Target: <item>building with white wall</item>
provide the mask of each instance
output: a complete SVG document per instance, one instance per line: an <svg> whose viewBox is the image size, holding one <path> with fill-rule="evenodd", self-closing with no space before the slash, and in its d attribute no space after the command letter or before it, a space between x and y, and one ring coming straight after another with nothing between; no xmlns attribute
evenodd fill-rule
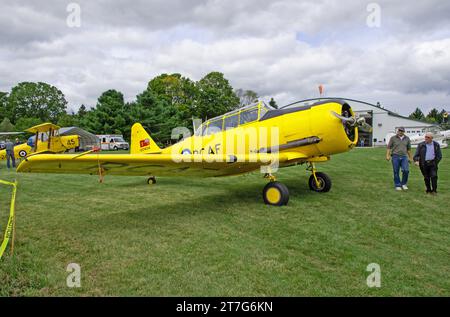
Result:
<svg viewBox="0 0 450 317"><path fill-rule="evenodd" d="M408 118L395 113L380 106L356 100L346 99L352 108L354 112L365 117L368 122L368 118L371 118L371 123L369 122L373 128L372 133L363 132L361 133L362 137L367 137L367 139L371 139L371 144L368 146L374 146L385 145L389 140L385 140L387 133L394 133L398 127L405 127L405 135L413 135L424 132L428 128L436 126L436 125Z"/></svg>

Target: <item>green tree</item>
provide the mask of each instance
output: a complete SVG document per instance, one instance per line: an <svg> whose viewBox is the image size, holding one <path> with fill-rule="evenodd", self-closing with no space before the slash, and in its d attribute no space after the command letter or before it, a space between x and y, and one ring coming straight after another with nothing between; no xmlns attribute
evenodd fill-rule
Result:
<svg viewBox="0 0 450 317"><path fill-rule="evenodd" d="M239 99L239 107L242 107L251 104L256 101L257 101L259 97L257 93L251 90L249 90L237 89L236 91L235 89L235 94Z"/></svg>
<svg viewBox="0 0 450 317"><path fill-rule="evenodd" d="M442 121L442 116L440 112L435 108L434 108L427 114L426 119L427 121L433 123L441 123Z"/></svg>
<svg viewBox="0 0 450 317"><path fill-rule="evenodd" d="M81 125L92 133L103 134L111 134L122 133L125 129L127 115L125 111L125 107L123 95L121 92L114 90L108 90L101 95L98 99L96 108L88 112L83 116Z"/></svg>
<svg viewBox="0 0 450 317"><path fill-rule="evenodd" d="M259 97L257 93L251 90L247 90L244 95L244 96L246 99L246 104L248 105L258 101L258 99Z"/></svg>
<svg viewBox="0 0 450 317"><path fill-rule="evenodd" d="M181 110L187 110L192 108L192 104L196 96L196 90L195 83L188 78L184 77L181 74L175 73L170 75L166 74L160 75L152 79L148 84L147 89L151 90L155 97L162 99L167 103L177 107Z"/></svg>
<svg viewBox="0 0 450 317"><path fill-rule="evenodd" d="M278 109L278 106L275 100L273 99L275 98L271 98L270 102L269 100L269 105L275 109Z"/></svg>
<svg viewBox="0 0 450 317"><path fill-rule="evenodd" d="M4 92L0 92L0 120L3 120L7 115L7 105L8 93Z"/></svg>
<svg viewBox="0 0 450 317"><path fill-rule="evenodd" d="M180 126L184 126L184 121L183 112L180 112L175 105L171 104L165 99L158 98L150 89L146 89L145 91L137 96L136 102L128 105L129 109L129 126L136 122L140 122L146 130L150 133L157 143L163 146L171 143L171 137L172 129Z"/></svg>
<svg viewBox="0 0 450 317"><path fill-rule="evenodd" d="M11 92L8 98L6 113L14 124L19 118L26 117L38 117L42 122L49 121L55 123L65 111L67 103L63 93L55 87L45 83L40 82L36 83L28 82L23 82L12 88Z"/></svg>
<svg viewBox="0 0 450 317"><path fill-rule="evenodd" d="M63 127L67 127L78 126L79 124L79 120L77 115L73 114L69 114L65 113L66 114L61 115L57 123L59 126Z"/></svg>
<svg viewBox="0 0 450 317"><path fill-rule="evenodd" d="M8 118L4 118L0 124L0 131L3 132L10 132L14 131L14 126Z"/></svg>
<svg viewBox="0 0 450 317"><path fill-rule="evenodd" d="M198 117L204 120L208 118L211 118L232 110L238 107L240 101L233 90L227 79L225 79L223 74L219 72L211 72L199 81L197 82L198 96L195 108L194 114Z"/></svg>
<svg viewBox="0 0 450 317"><path fill-rule="evenodd" d="M175 108L177 112L177 117L181 120L180 124L184 126L189 125L192 117L195 113L194 106L198 93L197 88L194 82L188 78L184 77L181 74L175 73L173 74L163 74L152 79L148 84L147 90L151 91L154 97L164 102L164 104Z"/></svg>
<svg viewBox="0 0 450 317"><path fill-rule="evenodd" d="M82 104L79 109L77 114L79 118L81 118L85 116L87 112L87 110L84 104Z"/></svg>
<svg viewBox="0 0 450 317"><path fill-rule="evenodd" d="M438 122L443 125L447 123L448 121L448 115L446 110L442 109L440 113L439 114L440 121Z"/></svg>
<svg viewBox="0 0 450 317"><path fill-rule="evenodd" d="M32 117L23 117L19 119L18 119L15 125L15 130L18 131L24 131L29 128L42 123L42 120L38 118Z"/></svg>
<svg viewBox="0 0 450 317"><path fill-rule="evenodd" d="M421 110L421 109L417 107L414 112L412 112L409 116L409 118L416 120L423 120L425 119L425 115L424 114Z"/></svg>

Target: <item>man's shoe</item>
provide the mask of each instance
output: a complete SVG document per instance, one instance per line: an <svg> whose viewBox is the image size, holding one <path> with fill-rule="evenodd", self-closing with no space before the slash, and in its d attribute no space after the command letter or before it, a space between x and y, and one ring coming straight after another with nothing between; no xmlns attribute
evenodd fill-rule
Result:
<svg viewBox="0 0 450 317"><path fill-rule="evenodd" d="M408 189L407 185L402 185L402 189L404 190L408 190Z"/></svg>
<svg viewBox="0 0 450 317"><path fill-rule="evenodd" d="M398 191L402 191L402 187L396 187L395 190Z"/></svg>
<svg viewBox="0 0 450 317"><path fill-rule="evenodd" d="M437 195L437 192L436 191L432 191L431 194L433 195Z"/></svg>

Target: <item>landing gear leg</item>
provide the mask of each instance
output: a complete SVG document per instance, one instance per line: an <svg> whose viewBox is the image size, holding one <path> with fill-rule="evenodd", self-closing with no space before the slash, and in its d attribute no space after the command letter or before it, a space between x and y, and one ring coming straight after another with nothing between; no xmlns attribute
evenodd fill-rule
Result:
<svg viewBox="0 0 450 317"><path fill-rule="evenodd" d="M274 182L276 181L276 177L270 173L266 173L264 176L264 178L269 179L270 182Z"/></svg>
<svg viewBox="0 0 450 317"><path fill-rule="evenodd" d="M269 205L280 206L287 205L289 198L289 192L287 187L283 184L277 181L275 177L270 173L266 173L263 177L269 179L269 183L264 187L263 192L263 199L265 203Z"/></svg>
<svg viewBox="0 0 450 317"><path fill-rule="evenodd" d="M152 185L150 184L155 184L156 182L156 177L154 176L152 176L147 179L147 184Z"/></svg>
<svg viewBox="0 0 450 317"><path fill-rule="evenodd" d="M103 183L104 179L105 170L99 165L99 183Z"/></svg>
<svg viewBox="0 0 450 317"><path fill-rule="evenodd" d="M328 192L331 188L332 183L331 182L331 178L326 174L321 172L317 172L316 168L314 163L308 161L307 170L311 171L312 175L310 176L308 184L310 189L317 192Z"/></svg>

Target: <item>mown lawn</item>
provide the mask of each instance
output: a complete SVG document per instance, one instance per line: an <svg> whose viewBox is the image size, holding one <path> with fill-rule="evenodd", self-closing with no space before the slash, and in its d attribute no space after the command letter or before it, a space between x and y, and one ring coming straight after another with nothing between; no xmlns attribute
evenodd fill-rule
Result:
<svg viewBox="0 0 450 317"><path fill-rule="evenodd" d="M285 168L278 173L278 179L287 185L291 194L288 206L281 208L266 206L262 202L261 191L266 182L258 172L249 175L210 179L158 178L157 184L148 186L144 177L106 177L104 184L99 184L96 176L19 174L7 171L4 164L0 165L0 179L19 180L17 203L17 229L15 253L11 258L8 251L0 261L0 295L65 296L93 295L186 296L450 296L450 150L443 150L444 159L440 166L439 193L436 197L426 196L420 170L412 166L409 192L395 192L392 183L391 165L384 160L384 149L357 149L348 153L334 156L330 162L318 167L332 177L333 187L329 193L321 194L309 191L307 183L308 175L303 166ZM66 287L66 267L71 261L81 265L81 288ZM378 263L381 268L381 288L369 288L366 283L368 263ZM6 187L1 186L0 226L3 232L6 223L9 199Z"/></svg>

